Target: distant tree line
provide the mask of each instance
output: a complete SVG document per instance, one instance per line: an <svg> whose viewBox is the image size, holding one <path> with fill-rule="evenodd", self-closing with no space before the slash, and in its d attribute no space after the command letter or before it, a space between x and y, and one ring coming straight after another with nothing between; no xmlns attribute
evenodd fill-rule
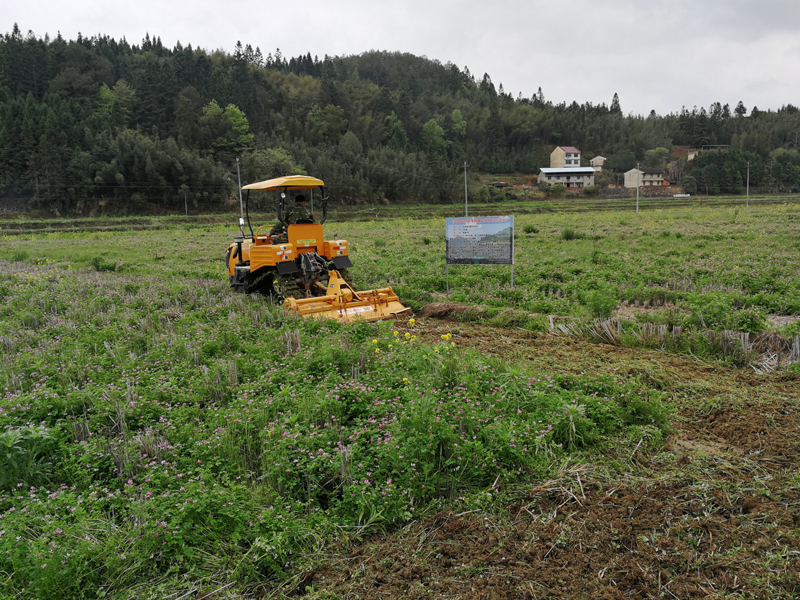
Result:
<svg viewBox="0 0 800 600"><path fill-rule="evenodd" d="M533 174L548 163L554 145L578 145L585 161L599 154L607 157L606 167L622 172L643 161L668 163L675 177L715 194L741 190L744 163L750 162L750 183L776 190L798 188L800 113L792 104L773 112L718 104L662 116L624 115L616 94L609 105L551 103L540 89L531 98L513 97L486 74L477 79L468 70L409 54L372 51L357 56L284 58L279 49L264 56L260 48L238 43L233 54L206 51L179 44L170 49L149 35L138 45L106 36L82 37L73 40L23 35L17 26L0 38L0 210L41 210L56 214L182 210L184 203L199 210L219 210L236 196L236 157L240 158L243 181L250 182L289 173L309 173L324 179L338 202L450 202L463 197L463 163L473 172ZM729 144L735 152L699 156L693 166L670 159L674 145Z"/></svg>

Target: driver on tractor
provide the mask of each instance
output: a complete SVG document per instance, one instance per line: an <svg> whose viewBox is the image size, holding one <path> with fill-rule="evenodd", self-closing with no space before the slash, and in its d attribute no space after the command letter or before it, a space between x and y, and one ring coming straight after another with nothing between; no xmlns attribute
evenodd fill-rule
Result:
<svg viewBox="0 0 800 600"><path fill-rule="evenodd" d="M285 216L285 221L289 224L293 224L301 221L310 222L314 221L313 216L306 207L305 198L302 194L298 194L294 200L294 206L287 210ZM276 240L286 233L282 224L279 222L275 224L270 232L270 236Z"/></svg>
<svg viewBox="0 0 800 600"><path fill-rule="evenodd" d="M286 219L287 223L291 224L300 222L301 220L313 222L313 217L306 207L306 202L305 198L302 194L298 194L295 198L294 203L294 207L287 210Z"/></svg>

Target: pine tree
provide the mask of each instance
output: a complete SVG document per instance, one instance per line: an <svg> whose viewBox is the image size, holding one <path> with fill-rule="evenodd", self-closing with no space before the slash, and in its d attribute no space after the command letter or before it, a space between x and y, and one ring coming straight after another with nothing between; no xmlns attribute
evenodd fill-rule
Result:
<svg viewBox="0 0 800 600"><path fill-rule="evenodd" d="M617 114L622 114L619 98L617 93L615 92L609 109L610 113Z"/></svg>

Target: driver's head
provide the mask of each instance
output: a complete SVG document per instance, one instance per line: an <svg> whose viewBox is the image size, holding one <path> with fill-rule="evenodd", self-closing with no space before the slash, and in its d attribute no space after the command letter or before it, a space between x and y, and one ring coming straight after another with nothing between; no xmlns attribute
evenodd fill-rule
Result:
<svg viewBox="0 0 800 600"><path fill-rule="evenodd" d="M300 194L296 196L294 201L296 205L297 204L304 204L305 202L305 197L301 194Z"/></svg>

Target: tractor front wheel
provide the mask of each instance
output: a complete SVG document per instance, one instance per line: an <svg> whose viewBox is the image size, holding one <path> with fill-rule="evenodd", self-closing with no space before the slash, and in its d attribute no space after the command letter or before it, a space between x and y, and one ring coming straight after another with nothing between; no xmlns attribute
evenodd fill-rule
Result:
<svg viewBox="0 0 800 600"><path fill-rule="evenodd" d="M232 250L230 247L226 250L225 257L225 268L228 273L230 269L230 261ZM231 287L234 287L234 277L229 274L229 283Z"/></svg>

